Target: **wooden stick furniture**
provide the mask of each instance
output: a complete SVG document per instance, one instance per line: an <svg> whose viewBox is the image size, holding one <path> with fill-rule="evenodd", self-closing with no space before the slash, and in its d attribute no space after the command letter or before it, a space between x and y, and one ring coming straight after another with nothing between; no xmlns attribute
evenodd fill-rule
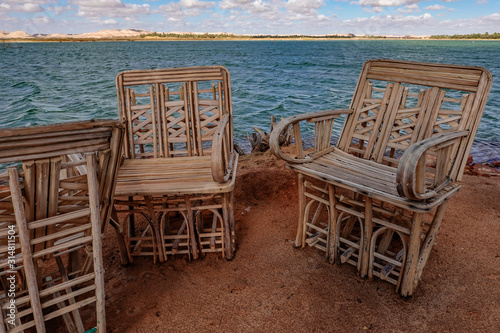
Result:
<svg viewBox="0 0 500 333"><path fill-rule="evenodd" d="M299 219L296 246L310 245L325 251L331 262L349 262L357 267L361 278L375 276L393 283L402 296L410 296L414 292L429 256L450 198L460 189L459 183L491 87L492 77L484 68L387 60L369 60L364 65L349 109L314 112L290 117L281 121L271 136L271 148L277 156L287 161L287 166L298 173L299 185ZM295 156L283 154L278 144L279 134L293 126L296 149ZM299 123L305 120L315 126L314 146L310 152L303 151ZM334 119L345 117L343 128L336 146L331 144Z"/></svg>
<svg viewBox="0 0 500 333"><path fill-rule="evenodd" d="M110 216L118 166L122 148L123 131L119 122L105 120L0 130L0 164L10 163L6 173L0 174L0 181L9 184L0 190L0 278L2 289L0 300L2 316L0 332L21 332L32 327L38 332L50 331L54 324L47 323L55 318L62 318L67 332L83 332L93 327L100 332L106 332L104 283L101 238ZM82 310L88 318L91 310L95 311L95 324L91 326L82 317ZM74 163L65 157L69 154L84 154L84 159ZM75 168L86 170L86 174L74 173Z"/></svg>
<svg viewBox="0 0 500 333"><path fill-rule="evenodd" d="M126 71L118 74L116 81L120 121L126 126L125 159L119 170L116 191L116 195L124 198L115 202L116 212L124 215L123 224L130 262L134 256L152 256L163 262L170 255L183 253L195 259L206 252L220 252L228 259L232 258L235 246L234 232L233 195L238 155L233 149L232 111L230 77L229 73L223 66Z"/></svg>

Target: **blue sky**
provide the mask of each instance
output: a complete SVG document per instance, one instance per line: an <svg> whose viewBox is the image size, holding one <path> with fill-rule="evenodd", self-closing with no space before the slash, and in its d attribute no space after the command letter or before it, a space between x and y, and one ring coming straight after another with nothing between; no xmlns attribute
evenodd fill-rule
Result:
<svg viewBox="0 0 500 333"><path fill-rule="evenodd" d="M408 0L259 0L66 0L0 0L0 30L11 32L20 30L30 33L82 33L110 29L140 29L161 32L227 32L241 34L319 34L352 33L359 35L417 35L500 32L500 0L438 0L430 1Z"/></svg>

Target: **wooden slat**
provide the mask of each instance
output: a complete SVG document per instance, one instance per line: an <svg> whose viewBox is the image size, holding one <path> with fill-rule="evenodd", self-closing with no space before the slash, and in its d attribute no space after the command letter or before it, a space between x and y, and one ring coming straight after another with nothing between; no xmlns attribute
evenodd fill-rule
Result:
<svg viewBox="0 0 500 333"><path fill-rule="evenodd" d="M69 154L74 153L81 153L101 150L109 148L109 144L108 140L97 140L92 142L84 144L76 142L68 145L60 145L56 147L51 147L45 151L39 148L30 150L33 152L25 154L24 152L15 151L12 155L10 154L1 158L0 159L0 163L23 161L27 160L48 158L56 156L60 156Z"/></svg>
<svg viewBox="0 0 500 333"><path fill-rule="evenodd" d="M469 80L457 79L449 78L451 79L442 78L439 80L435 77L423 74L399 73L395 73L379 70L370 70L368 73L368 79L380 80L385 81L385 80L390 81L402 82L427 86L434 86L446 89L453 89L471 92L477 92L477 82Z"/></svg>
<svg viewBox="0 0 500 333"><path fill-rule="evenodd" d="M11 128L5 128L0 130L0 136L1 140L16 141L20 137L28 137L47 138L55 136L63 136L63 137L72 133L79 133L87 131L102 131L98 128L107 128L109 129L114 126L119 126L119 123L115 120L94 120L92 121L88 121L65 123L51 125Z"/></svg>
<svg viewBox="0 0 500 333"><path fill-rule="evenodd" d="M121 80L120 84L124 86L128 86L148 84L176 82L189 81L197 81L222 80L224 68L222 67L193 67L191 68L161 69L157 70L152 70L147 72L135 70L124 72L119 75Z"/></svg>
<svg viewBox="0 0 500 333"><path fill-rule="evenodd" d="M348 188L362 194L378 199L384 200L403 208L424 212L432 209L459 190L460 186L455 184L446 188L441 191L439 196L427 202L412 201L402 197L397 192L395 178L395 168L379 164L381 168L377 168L377 163L372 161L351 157L350 159L346 159L342 152L333 152L322 157L313 162L304 164L292 165L288 165L291 169L318 179L325 180L339 186Z"/></svg>
<svg viewBox="0 0 500 333"><path fill-rule="evenodd" d="M386 70L401 71L414 71L431 73L437 76L454 76L459 75L464 77L475 78L479 81L479 77L484 71L484 69L480 67L456 65L432 63L412 62L384 59L379 59L377 60L371 60L367 62L370 68L382 68Z"/></svg>
<svg viewBox="0 0 500 333"><path fill-rule="evenodd" d="M29 233L27 229L27 222L25 217L21 191L17 169L13 168L9 168L8 171L10 179L10 185L18 229L20 242L21 242L23 261L26 277L26 282L28 287L31 306L33 310L34 319L37 327L37 332L44 333L45 329L44 321L40 301L39 292L39 288L37 284L36 272L32 259Z"/></svg>

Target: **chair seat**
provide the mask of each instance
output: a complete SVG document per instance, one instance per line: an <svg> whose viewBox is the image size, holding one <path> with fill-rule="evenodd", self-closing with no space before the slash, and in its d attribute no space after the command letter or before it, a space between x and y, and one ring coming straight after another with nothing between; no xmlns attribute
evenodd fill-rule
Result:
<svg viewBox="0 0 500 333"><path fill-rule="evenodd" d="M180 195L202 193L225 193L230 192L234 187L235 181L234 172L232 178L224 183L215 182L212 177L211 156L198 156L194 157L159 158L143 159L126 159L119 169L115 195Z"/></svg>
<svg viewBox="0 0 500 333"><path fill-rule="evenodd" d="M450 184L440 191L436 197L425 201L416 201L400 196L397 191L396 182L396 176L397 168L385 165L368 160L356 157L337 149L318 158L311 162L298 164L288 164L289 168L302 174L340 186L371 197L375 199L379 199L393 204L399 207L421 212L426 212L431 210L451 196L460 189L460 185L456 184Z"/></svg>

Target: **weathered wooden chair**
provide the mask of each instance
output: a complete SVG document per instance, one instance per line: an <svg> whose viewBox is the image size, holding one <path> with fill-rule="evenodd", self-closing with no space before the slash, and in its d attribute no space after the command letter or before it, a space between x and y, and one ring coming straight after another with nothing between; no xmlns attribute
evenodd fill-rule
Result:
<svg viewBox="0 0 500 333"><path fill-rule="evenodd" d="M124 228L128 254L131 262L134 256L151 255L161 261L166 260L169 254L184 253L195 259L205 252L220 252L228 259L232 258L235 245L234 233L233 194L238 156L233 147L233 136L230 73L221 66L149 70L137 70L122 72L116 78L119 112L119 117L126 127L125 160L119 170L116 191L116 196L122 196L124 200L116 200L117 213L125 216ZM140 215L148 221L146 225L138 223Z"/></svg>
<svg viewBox="0 0 500 333"><path fill-rule="evenodd" d="M51 331L54 324L45 323L61 316L68 332L83 332L92 327L101 332L106 332L104 282L101 237L110 217L117 171L122 148L123 130L118 121L90 121L54 125L0 130L0 163L8 163L7 173L0 174L0 181L9 181L0 193L0 275L3 291L0 295L2 318L0 332L19 332L34 326L37 332ZM74 162L66 160L67 154L85 154L85 159ZM96 319L96 324L91 326L81 317ZM86 169L86 174L74 173L74 168ZM93 308L96 315L90 315Z"/></svg>
<svg viewBox="0 0 500 333"><path fill-rule="evenodd" d="M325 251L331 262L349 262L357 266L361 277L377 276L395 284L402 296L410 296L414 292L428 258L450 197L460 189L459 183L492 83L491 75L484 68L387 60L369 60L364 65L349 109L316 112L293 116L281 121L271 136L271 148L277 156L287 161L288 167L298 173L299 185L299 222L296 243L298 247L308 244ZM283 154L278 144L279 134L293 125L297 156ZM299 122L305 120L315 125L313 150L306 154L302 146ZM345 116L344 125L336 146L331 143L334 119Z"/></svg>

